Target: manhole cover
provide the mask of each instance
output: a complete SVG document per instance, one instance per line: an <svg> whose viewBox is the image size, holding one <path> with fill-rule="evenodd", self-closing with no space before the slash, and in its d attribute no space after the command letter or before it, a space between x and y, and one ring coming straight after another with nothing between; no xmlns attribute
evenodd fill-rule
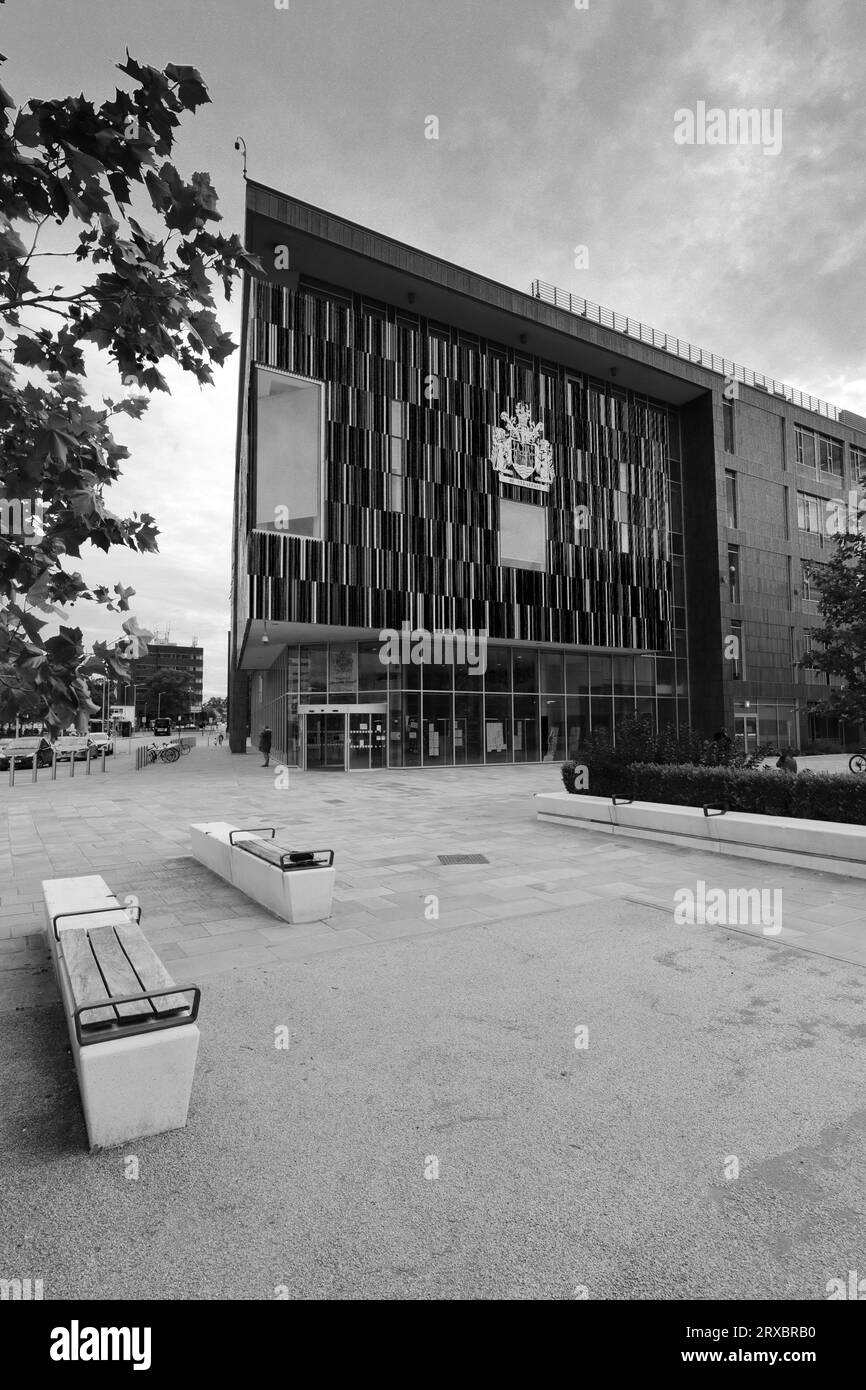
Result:
<svg viewBox="0 0 866 1390"><path fill-rule="evenodd" d="M491 862L482 854L458 854L444 855L440 854L438 858L441 864L445 865L466 864L478 864Z"/></svg>

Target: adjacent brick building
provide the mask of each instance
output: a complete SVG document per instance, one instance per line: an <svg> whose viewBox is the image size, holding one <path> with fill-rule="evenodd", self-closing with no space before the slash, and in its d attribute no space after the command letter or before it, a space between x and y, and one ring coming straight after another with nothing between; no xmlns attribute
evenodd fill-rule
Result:
<svg viewBox="0 0 866 1390"><path fill-rule="evenodd" d="M152 699L148 708L146 687L149 680L158 672L169 670L179 670L188 680L189 710L201 707L203 700L203 648L196 644L186 646L165 641L153 641L148 643L147 654L130 661L130 682L118 688L118 698L129 694L131 685L135 686L136 721L146 719L151 722L157 715L157 703Z"/></svg>

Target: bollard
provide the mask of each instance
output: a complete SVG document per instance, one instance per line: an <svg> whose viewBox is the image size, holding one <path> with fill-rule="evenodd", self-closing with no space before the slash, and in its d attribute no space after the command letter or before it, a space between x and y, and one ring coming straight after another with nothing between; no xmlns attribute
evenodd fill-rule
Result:
<svg viewBox="0 0 866 1390"><path fill-rule="evenodd" d="M86 775L89 776L91 775L91 764L92 760L91 755L91 748L88 746L86 753Z"/></svg>
<svg viewBox="0 0 866 1390"><path fill-rule="evenodd" d="M70 750L70 777L74 777L74 767L75 763L74 754L74 750Z"/></svg>
<svg viewBox="0 0 866 1390"><path fill-rule="evenodd" d="M37 782L37 777L38 768L37 766L38 752L34 751L32 758L32 782Z"/></svg>
<svg viewBox="0 0 866 1390"><path fill-rule="evenodd" d="M102 751L101 764L101 772L104 774L106 770L106 749L103 745Z"/></svg>
<svg viewBox="0 0 866 1390"><path fill-rule="evenodd" d="M52 773L51 777L52 781L56 781L57 771L57 754L56 747L52 747Z"/></svg>
<svg viewBox="0 0 866 1390"><path fill-rule="evenodd" d="M9 786L14 788L14 757L10 756L9 777Z"/></svg>

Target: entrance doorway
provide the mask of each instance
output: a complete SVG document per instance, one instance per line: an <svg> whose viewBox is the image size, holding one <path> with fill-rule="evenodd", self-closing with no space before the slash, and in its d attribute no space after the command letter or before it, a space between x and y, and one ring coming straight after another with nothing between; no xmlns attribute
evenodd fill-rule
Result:
<svg viewBox="0 0 866 1390"><path fill-rule="evenodd" d="M303 767L307 770L341 771L382 768L386 765L387 706L383 704L320 707L299 706L299 714L302 724Z"/></svg>
<svg viewBox="0 0 866 1390"><path fill-rule="evenodd" d="M757 751L758 741L758 723L757 714L736 714L735 719L735 734L742 739L744 752L749 755Z"/></svg>
<svg viewBox="0 0 866 1390"><path fill-rule="evenodd" d="M348 734L349 766L350 770L361 770L384 767L385 763L386 733L386 715L382 713L348 713L349 730Z"/></svg>
<svg viewBox="0 0 866 1390"><path fill-rule="evenodd" d="M305 718L305 767L310 770L331 770L346 771L346 715L342 713L336 714L308 714Z"/></svg>

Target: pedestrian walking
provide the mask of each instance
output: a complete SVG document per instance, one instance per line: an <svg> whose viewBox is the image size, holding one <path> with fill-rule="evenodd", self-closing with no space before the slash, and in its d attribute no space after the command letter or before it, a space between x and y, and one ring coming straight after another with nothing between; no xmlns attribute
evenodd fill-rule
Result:
<svg viewBox="0 0 866 1390"><path fill-rule="evenodd" d="M269 766L269 761L272 739L272 732L269 726L265 726L261 733L258 746L264 757L263 767Z"/></svg>

